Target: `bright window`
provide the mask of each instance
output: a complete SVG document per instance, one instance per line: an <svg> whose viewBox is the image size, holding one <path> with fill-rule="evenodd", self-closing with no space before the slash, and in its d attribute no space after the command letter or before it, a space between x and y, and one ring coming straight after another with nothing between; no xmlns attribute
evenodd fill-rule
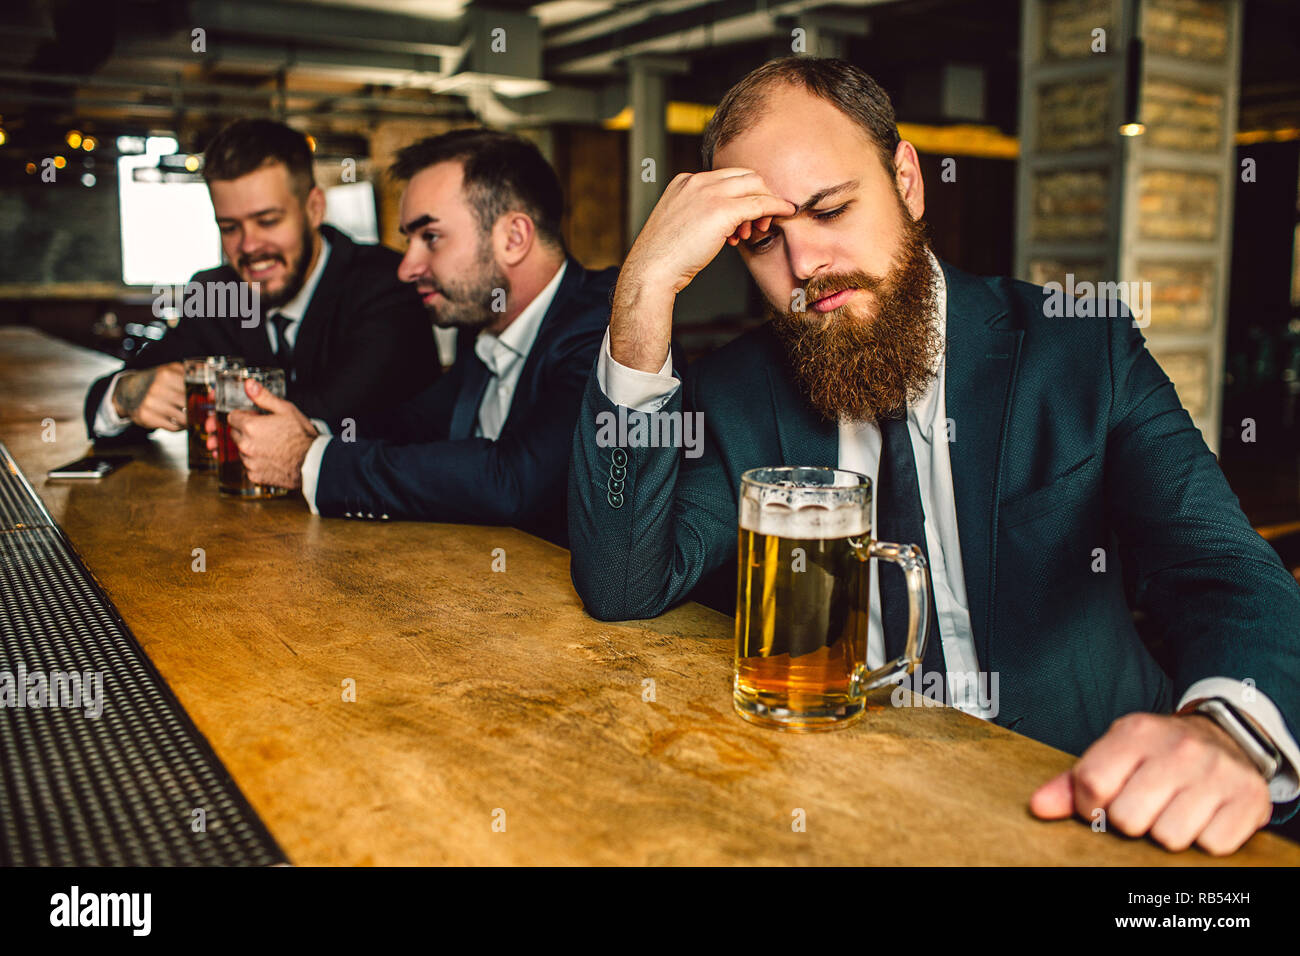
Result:
<svg viewBox="0 0 1300 956"><path fill-rule="evenodd" d="M158 156L175 153L178 143L169 137L149 137L144 154L120 156L118 167L123 282L129 285L175 284L188 281L195 272L220 265L222 259L220 239L206 185L201 182L136 182L133 172L138 168L157 167Z"/></svg>

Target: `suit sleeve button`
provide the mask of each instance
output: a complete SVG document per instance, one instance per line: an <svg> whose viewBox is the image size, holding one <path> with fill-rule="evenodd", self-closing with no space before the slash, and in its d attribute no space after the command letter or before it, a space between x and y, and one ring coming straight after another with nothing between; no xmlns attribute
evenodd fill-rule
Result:
<svg viewBox="0 0 1300 956"><path fill-rule="evenodd" d="M620 493L616 493L611 490L607 495L608 502L612 508L617 509L621 508L625 497Z"/></svg>
<svg viewBox="0 0 1300 956"><path fill-rule="evenodd" d="M615 448L612 453L611 458L614 466L622 468L627 462L627 456L625 451L621 448Z"/></svg>
<svg viewBox="0 0 1300 956"><path fill-rule="evenodd" d="M617 480L611 479L608 483L609 492L620 495L624 487L624 482L621 480Z"/></svg>
<svg viewBox="0 0 1300 956"><path fill-rule="evenodd" d="M626 468L618 466L611 466L610 473L611 477L615 480L622 481L626 475Z"/></svg>

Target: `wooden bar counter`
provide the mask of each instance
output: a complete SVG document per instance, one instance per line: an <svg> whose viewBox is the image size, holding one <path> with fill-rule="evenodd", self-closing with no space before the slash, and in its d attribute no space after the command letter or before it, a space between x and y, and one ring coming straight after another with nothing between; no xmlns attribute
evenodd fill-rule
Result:
<svg viewBox="0 0 1300 956"><path fill-rule="evenodd" d="M1236 855L1221 859L1194 850L1172 854L1148 840L1096 832L1083 820L1040 822L1026 808L1033 788L1073 763L1068 754L950 709L890 707L886 690L856 727L828 734L784 735L748 725L731 712L731 619L697 605L684 605L652 621L610 624L586 616L570 584L567 551L512 529L313 517L299 497L245 503L219 496L214 476L187 474L183 434L162 435L132 463L100 481L47 481L45 471L86 453L81 405L89 382L117 363L26 328L0 328L0 436L160 671L293 862L302 865L509 864L627 864L1298 865L1300 846L1270 833L1257 834Z"/></svg>

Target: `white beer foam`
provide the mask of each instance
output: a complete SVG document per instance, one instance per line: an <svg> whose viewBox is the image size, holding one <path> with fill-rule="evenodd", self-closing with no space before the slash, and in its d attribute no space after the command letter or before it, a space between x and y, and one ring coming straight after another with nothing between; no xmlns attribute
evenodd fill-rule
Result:
<svg viewBox="0 0 1300 956"><path fill-rule="evenodd" d="M749 500L743 500L740 510L740 528L758 533L786 538L813 539L829 539L867 535L869 530L869 517L859 505L848 504L835 508L814 504L795 506L780 501L771 501L758 505Z"/></svg>

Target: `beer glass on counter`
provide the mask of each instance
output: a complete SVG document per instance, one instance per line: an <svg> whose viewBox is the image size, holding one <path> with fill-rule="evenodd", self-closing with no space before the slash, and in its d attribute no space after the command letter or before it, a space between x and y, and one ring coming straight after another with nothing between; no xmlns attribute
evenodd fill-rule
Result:
<svg viewBox="0 0 1300 956"><path fill-rule="evenodd" d="M239 367L218 370L216 387L217 449L219 485L221 493L244 498L263 498L278 497L288 493L288 489L253 483L250 479L230 430L229 416L232 411L249 411L256 414L262 413L245 392L245 382L249 380L257 381L274 396L283 398L285 394L285 377L283 369L266 367Z"/></svg>
<svg viewBox="0 0 1300 956"><path fill-rule="evenodd" d="M791 731L817 731L847 726L864 714L866 693L911 670L922 658L929 627L929 579L924 556L917 546L876 541L871 538L872 481L864 475L834 468L771 467L748 470L741 476L733 700L739 715L753 723ZM871 557L898 563L904 569L909 597L909 624L903 655L869 672L866 657L869 616Z"/></svg>
<svg viewBox="0 0 1300 956"><path fill-rule="evenodd" d="M188 446L188 466L191 471L211 471L217 468L216 454L207 447L208 435L206 424L208 415L214 410L217 372L221 369L243 367L243 358L223 356L206 356L185 359L183 363L186 395Z"/></svg>

